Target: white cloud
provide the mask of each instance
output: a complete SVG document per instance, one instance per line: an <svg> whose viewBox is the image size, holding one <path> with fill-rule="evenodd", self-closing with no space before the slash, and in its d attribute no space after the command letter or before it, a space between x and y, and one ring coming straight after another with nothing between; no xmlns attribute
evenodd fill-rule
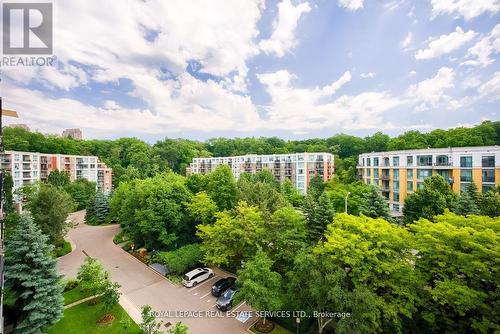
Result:
<svg viewBox="0 0 500 334"><path fill-rule="evenodd" d="M491 79L478 87L478 91L480 95L480 97L486 98L491 101L495 101L500 100L500 72L495 72L495 73L491 78Z"/></svg>
<svg viewBox="0 0 500 334"><path fill-rule="evenodd" d="M456 31L447 35L442 35L437 38L432 40L429 44L427 49L419 49L415 55L415 59L420 60L436 58L449 53L458 49L471 40L478 34L472 30L465 32L459 27L456 27Z"/></svg>
<svg viewBox="0 0 500 334"><path fill-rule="evenodd" d="M295 38L295 31L298 21L303 14L308 13L311 9L308 2L301 3L295 6L288 0L283 0L278 6L278 14L273 23L273 32L270 38L259 42L259 48L267 54L274 54L279 57L284 56L286 52L296 46L298 42Z"/></svg>
<svg viewBox="0 0 500 334"><path fill-rule="evenodd" d="M413 70L409 72L408 75L410 77L414 76L418 73L417 72Z"/></svg>
<svg viewBox="0 0 500 334"><path fill-rule="evenodd" d="M375 72L369 72L367 73L362 73L361 72L360 77L365 78L373 78L377 75L376 74Z"/></svg>
<svg viewBox="0 0 500 334"><path fill-rule="evenodd" d="M454 83L455 73L451 68L443 67L438 70L437 74L433 77L422 81L409 87L407 94L410 98L414 99L415 103L420 103L417 110L422 110L437 106L440 101L448 101L452 99L445 95L446 90L454 87Z"/></svg>
<svg viewBox="0 0 500 334"><path fill-rule="evenodd" d="M357 95L343 95L332 100L332 95L351 79L350 72L345 72L337 81L323 87L307 88L298 88L293 86L292 82L295 76L287 71L282 70L277 72L256 75L259 81L265 85L268 93L271 97L271 105L264 107L267 112L265 127L273 129L298 130L303 131L328 127L333 128L373 128L386 127L391 125L383 120L385 112L402 104L402 101L386 92L364 92Z"/></svg>
<svg viewBox="0 0 500 334"><path fill-rule="evenodd" d="M456 17L462 17L466 20L469 20L478 16L484 13L497 14L500 10L500 2L497 0L431 0L432 8L432 19L439 15L446 14L454 15Z"/></svg>
<svg viewBox="0 0 500 334"><path fill-rule="evenodd" d="M408 50L408 48L412 42L413 40L413 36L412 32L409 32L406 36L401 42L401 47L406 50Z"/></svg>
<svg viewBox="0 0 500 334"><path fill-rule="evenodd" d="M490 56L500 51L500 24L497 24L488 35L484 37L476 43L473 47L469 48L466 58L468 59L461 64L463 65L478 66L485 67L493 63L495 61Z"/></svg>
<svg viewBox="0 0 500 334"><path fill-rule="evenodd" d="M339 6L340 6L347 9L349 11L355 11L363 8L363 4L364 0L338 0L338 2Z"/></svg>

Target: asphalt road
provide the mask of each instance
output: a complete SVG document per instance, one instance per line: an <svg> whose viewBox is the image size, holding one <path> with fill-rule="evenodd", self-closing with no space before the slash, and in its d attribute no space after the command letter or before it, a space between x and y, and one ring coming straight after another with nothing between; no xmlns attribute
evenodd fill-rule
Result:
<svg viewBox="0 0 500 334"><path fill-rule="evenodd" d="M119 225L103 226L91 226L83 224L84 212L80 211L72 215L72 219L77 225L69 231L68 235L73 247L73 251L59 259L59 270L65 277L75 277L79 267L83 262L86 255L97 258L111 274L112 279L120 284L122 294L120 303L136 322L140 322L140 310L142 306L148 304L156 311L164 323L181 321L188 326L190 334L204 334L211 333L230 334L249 333L245 331L254 320L249 319L244 323L234 317L240 312L252 310L245 304L235 305L232 311L237 311L227 317L224 312L216 313L215 298L210 293L211 284L221 277L222 273L216 271L215 277L193 288L186 288L173 284L124 251L113 243L112 239L120 229ZM214 317L206 317L207 313Z"/></svg>

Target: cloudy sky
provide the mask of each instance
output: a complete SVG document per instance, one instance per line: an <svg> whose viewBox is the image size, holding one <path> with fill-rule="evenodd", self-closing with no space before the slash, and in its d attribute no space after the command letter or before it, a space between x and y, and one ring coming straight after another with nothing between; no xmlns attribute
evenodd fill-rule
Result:
<svg viewBox="0 0 500 334"><path fill-rule="evenodd" d="M341 132L359 135L367 135L381 130L394 135L413 128L423 131L460 125L469 126L487 119L500 120L500 0L319 0L315 1L281 0L277 1L251 0L171 1L151 0L60 0L54 2L54 53L57 58L57 67L2 67L1 91L5 106L18 110L22 118L16 121L46 133L60 133L63 128L81 127L86 138L114 138L122 136L135 136L151 141L167 136L203 139L219 136L244 136L275 135L285 138L325 137Z"/></svg>

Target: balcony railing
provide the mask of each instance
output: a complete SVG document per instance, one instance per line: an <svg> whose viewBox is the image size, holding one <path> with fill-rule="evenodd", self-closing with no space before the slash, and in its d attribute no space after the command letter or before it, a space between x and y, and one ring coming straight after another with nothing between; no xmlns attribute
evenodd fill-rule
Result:
<svg viewBox="0 0 500 334"><path fill-rule="evenodd" d="M383 180L390 180L390 176L388 175L382 175L380 178Z"/></svg>
<svg viewBox="0 0 500 334"><path fill-rule="evenodd" d="M482 178L482 182L489 183L494 183L495 181L495 177L493 176L483 176Z"/></svg>
<svg viewBox="0 0 500 334"><path fill-rule="evenodd" d="M437 162L433 164L435 167L453 167L453 163L451 162Z"/></svg>

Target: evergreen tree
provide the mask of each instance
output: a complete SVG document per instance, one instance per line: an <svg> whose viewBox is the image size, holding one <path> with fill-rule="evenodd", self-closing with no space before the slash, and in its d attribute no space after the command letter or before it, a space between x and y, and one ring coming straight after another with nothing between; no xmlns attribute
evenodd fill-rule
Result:
<svg viewBox="0 0 500 334"><path fill-rule="evenodd" d="M63 287L60 277L57 272L56 261L49 255L53 248L49 243L48 237L44 235L30 217L23 216L12 237L7 241L6 264L5 272L6 278L6 287L15 293L17 297L15 306L20 316L16 319L14 333L30 334L43 332L62 317L63 309Z"/></svg>
<svg viewBox="0 0 500 334"><path fill-rule="evenodd" d="M389 208L387 200L381 195L379 193L376 187L372 186L369 192L365 196L365 201L361 204L360 208L360 212L366 216L373 218L383 218L387 220L391 220Z"/></svg>
<svg viewBox="0 0 500 334"><path fill-rule="evenodd" d="M314 243L322 238L328 224L331 223L334 215L334 211L328 195L324 192L318 199L315 193L309 193L306 197L304 202L303 209L306 219L309 237L310 240Z"/></svg>
<svg viewBox="0 0 500 334"><path fill-rule="evenodd" d="M472 197L470 196L469 192L465 191L458 199L456 208L454 211L456 214L464 216L472 214L477 214L479 213L479 209Z"/></svg>
<svg viewBox="0 0 500 334"><path fill-rule="evenodd" d="M86 219L87 223L92 224L102 224L107 222L108 217L110 209L109 202L109 196L101 192L97 192L94 198L90 201L88 205L87 204Z"/></svg>
<svg viewBox="0 0 500 334"><path fill-rule="evenodd" d="M468 184L466 188L465 193L468 194L469 198L474 202L476 206L479 204L480 200L480 196L481 196L475 183L473 182L472 182Z"/></svg>

